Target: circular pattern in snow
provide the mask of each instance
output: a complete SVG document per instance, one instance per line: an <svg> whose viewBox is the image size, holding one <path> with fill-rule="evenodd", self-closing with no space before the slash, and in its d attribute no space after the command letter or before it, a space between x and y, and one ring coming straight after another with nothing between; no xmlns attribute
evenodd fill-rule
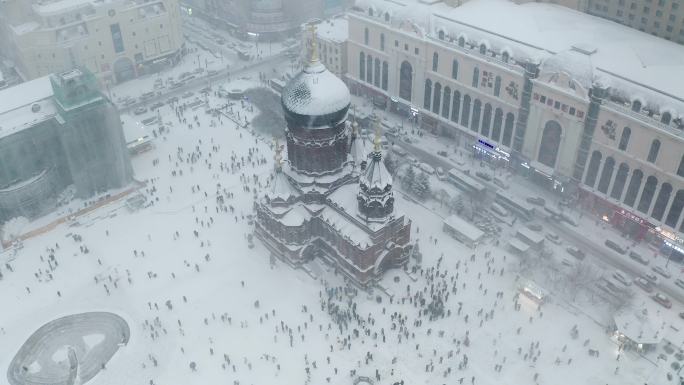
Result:
<svg viewBox="0 0 684 385"><path fill-rule="evenodd" d="M130 329L125 320L116 314L104 312L90 312L67 316L52 321L42 326L29 337L16 354L8 368L7 377L10 385L41 385L45 384L64 385L72 384L76 381L84 384L95 376L117 351L121 343L126 344L130 336ZM77 361L78 367L72 366Z"/></svg>

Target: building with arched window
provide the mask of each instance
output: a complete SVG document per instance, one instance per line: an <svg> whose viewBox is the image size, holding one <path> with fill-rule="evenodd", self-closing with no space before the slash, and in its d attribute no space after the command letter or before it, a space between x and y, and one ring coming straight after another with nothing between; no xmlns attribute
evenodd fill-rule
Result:
<svg viewBox="0 0 684 385"><path fill-rule="evenodd" d="M467 7L450 6L459 2L424 2L417 0L401 0L411 4L411 15L406 14L402 5L380 0L359 0L348 16L350 25L348 49L351 54L346 79L355 94L386 98L388 111L415 111L417 123L424 129L449 138L481 159L502 166L514 168L541 186L578 201L588 209L636 237L645 237L657 231L678 233L684 230L684 216L681 212L684 186L684 98L684 84L674 81L684 70L684 63L665 67L639 61L633 54L635 41L653 49L684 56L684 48L616 24L604 23L584 14L558 7L550 8L530 2L522 6L504 0L497 4L498 13L487 18L477 16L486 9L486 2L470 0ZM368 79L359 78L359 55L361 51L388 62L388 85L379 92ZM553 30L536 30L537 20L552 17L559 22ZM514 28L507 20L514 18L518 24L531 25L531 29ZM364 45L364 31L369 30L369 45ZM631 43L618 39L614 36L628 36ZM386 41L383 51L379 41L381 34ZM365 11L372 6L376 12L371 16ZM604 38L594 39L598 32Z"/></svg>

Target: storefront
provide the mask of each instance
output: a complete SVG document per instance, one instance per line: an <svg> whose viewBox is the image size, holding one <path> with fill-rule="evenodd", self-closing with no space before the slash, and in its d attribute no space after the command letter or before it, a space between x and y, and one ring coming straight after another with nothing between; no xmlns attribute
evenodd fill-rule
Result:
<svg viewBox="0 0 684 385"><path fill-rule="evenodd" d="M616 204L589 191L580 188L580 199L583 203L584 207L596 215L603 221L610 224L619 230L624 234L637 241L647 240L652 242L656 237L656 226L645 219Z"/></svg>
<svg viewBox="0 0 684 385"><path fill-rule="evenodd" d="M497 167L508 167L510 163L510 154L494 144L490 143L484 139L478 138L476 142L472 146L473 156L477 159L491 164Z"/></svg>

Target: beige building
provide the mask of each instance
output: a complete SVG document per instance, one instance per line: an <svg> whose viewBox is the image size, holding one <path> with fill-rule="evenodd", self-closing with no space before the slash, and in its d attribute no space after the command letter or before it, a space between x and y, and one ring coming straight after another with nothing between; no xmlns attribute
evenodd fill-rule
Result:
<svg viewBox="0 0 684 385"><path fill-rule="evenodd" d="M3 2L0 17L4 39L3 48L14 61L18 71L27 80L66 70L75 66L84 66L107 85L131 79L142 74L155 71L164 66L173 64L179 60L184 45L182 34L178 0L66 0L44 1L8 0Z"/></svg>
<svg viewBox="0 0 684 385"><path fill-rule="evenodd" d="M316 31L320 60L329 70L339 77L347 73L347 44L349 27L347 17L337 17L321 21L316 26ZM303 57L309 57L308 53L311 45L310 33L301 33L305 43L301 46L308 52Z"/></svg>
<svg viewBox="0 0 684 385"><path fill-rule="evenodd" d="M605 18L678 43L684 45L684 0L649 0L645 1L629 0L587 0L586 12Z"/></svg>
<svg viewBox="0 0 684 385"><path fill-rule="evenodd" d="M472 0L456 8L441 2L426 3L419 0L360 0L349 14L348 69L347 80L353 93L373 98L376 105L407 116L417 113L420 126L435 133L453 138L458 145L473 151L474 155L514 168L543 186L567 195L635 238L661 239L682 237L684 225L684 83L675 80L684 78L684 64L675 59L684 55L683 47L600 18L545 4L531 3L520 5L504 0Z"/></svg>

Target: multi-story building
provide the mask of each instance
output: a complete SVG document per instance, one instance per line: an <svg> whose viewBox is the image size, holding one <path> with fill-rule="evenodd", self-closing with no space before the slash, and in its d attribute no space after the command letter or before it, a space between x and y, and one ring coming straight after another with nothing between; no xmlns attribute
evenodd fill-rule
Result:
<svg viewBox="0 0 684 385"><path fill-rule="evenodd" d="M684 47L614 23L561 7L535 3L520 5L504 0L472 0L456 8L440 2L427 3L419 0L360 0L349 14L348 69L347 79L352 93L371 97L399 113L417 112L422 128L453 138L458 145L517 169L548 188L570 195L635 238L679 238L684 230L684 84L678 80L684 78Z"/></svg>
<svg viewBox="0 0 684 385"><path fill-rule="evenodd" d="M213 22L217 25L227 29L244 38L255 38L261 40L281 39L299 31L300 25L313 19L329 17L344 11L348 0L189 0L193 10L193 14L197 14Z"/></svg>
<svg viewBox="0 0 684 385"><path fill-rule="evenodd" d="M14 61L17 69L25 79L31 79L66 70L75 66L83 66L93 73L105 84L118 83L175 63L179 60L184 46L182 35L178 0L61 0L32 2L21 0L8 0L0 4L0 19L4 40L4 50Z"/></svg>
<svg viewBox="0 0 684 385"><path fill-rule="evenodd" d="M31 218L46 213L58 202L63 191L72 185L73 197L87 198L110 189L123 187L132 180L132 170L125 146L119 115L114 105L103 96L93 75L84 69L73 69L69 71L38 78L0 91L0 222L19 216Z"/></svg>
<svg viewBox="0 0 684 385"><path fill-rule="evenodd" d="M346 46L348 37L348 31L349 29L347 17L337 17L325 20L316 25L316 33L320 55L320 59L329 70L339 77L347 73L347 50ZM302 34L304 41L302 47L306 47L307 51L311 46L311 38L310 34Z"/></svg>
<svg viewBox="0 0 684 385"><path fill-rule="evenodd" d="M587 0L586 12L605 18L678 43L684 45L684 0L649 0L645 1L627 0Z"/></svg>

